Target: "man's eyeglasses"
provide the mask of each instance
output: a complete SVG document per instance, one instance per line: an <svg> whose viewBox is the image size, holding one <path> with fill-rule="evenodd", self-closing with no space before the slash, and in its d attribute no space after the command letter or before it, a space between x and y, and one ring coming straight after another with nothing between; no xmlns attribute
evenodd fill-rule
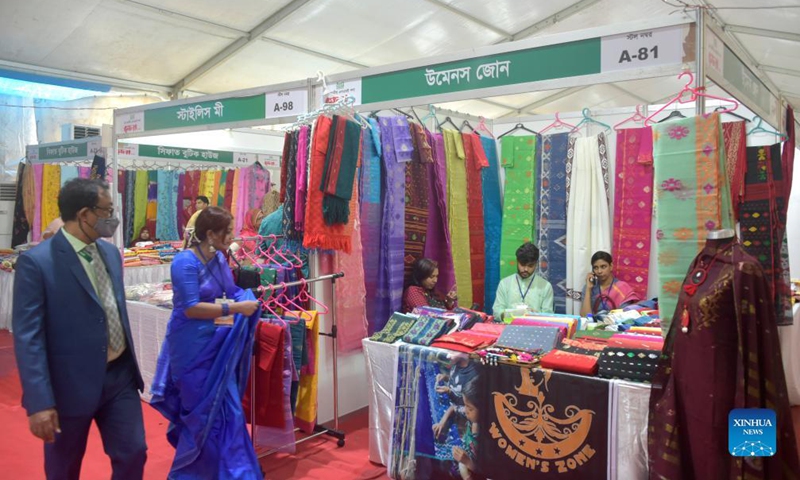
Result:
<svg viewBox="0 0 800 480"><path fill-rule="evenodd" d="M100 207L96 206L91 208L93 209L91 210L101 210L107 212L108 212L108 217L109 217L113 216L115 209L112 207Z"/></svg>

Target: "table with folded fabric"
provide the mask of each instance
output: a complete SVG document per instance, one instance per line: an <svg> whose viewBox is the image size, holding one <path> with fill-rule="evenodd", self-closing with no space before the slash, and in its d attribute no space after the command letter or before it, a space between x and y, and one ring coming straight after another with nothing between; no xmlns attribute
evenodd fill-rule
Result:
<svg viewBox="0 0 800 480"><path fill-rule="evenodd" d="M124 280L125 286L138 285L148 283L158 283L170 280L170 264L164 264L160 265L123 268ZM13 303L13 295L14 273L0 270L0 330L11 330Z"/></svg>
<svg viewBox="0 0 800 480"><path fill-rule="evenodd" d="M127 301L127 309L130 325L132 338L139 367L143 378L145 390L141 397L148 402L151 398L150 389L156 369L158 358L172 310L147 304L141 302Z"/></svg>
<svg viewBox="0 0 800 480"><path fill-rule="evenodd" d="M608 430L617 433L609 435L608 452L608 479L647 479L647 422L650 385L624 381L591 378L597 382L607 382L609 394ZM388 466L392 463L392 440L394 436L394 418L400 349L407 344L401 341L385 343L362 339L367 368L369 390L369 402L370 460ZM552 390L554 385L563 384L562 389L569 389L572 384L568 379L581 377L553 370L548 381ZM432 354L458 354L458 352L431 347L415 347L429 349ZM580 398L581 392L575 390L574 398Z"/></svg>

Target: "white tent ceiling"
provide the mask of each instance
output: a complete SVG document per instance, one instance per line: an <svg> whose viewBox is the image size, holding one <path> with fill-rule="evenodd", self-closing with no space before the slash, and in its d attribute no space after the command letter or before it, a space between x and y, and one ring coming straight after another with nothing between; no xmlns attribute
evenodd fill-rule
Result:
<svg viewBox="0 0 800 480"><path fill-rule="evenodd" d="M1 0L0 5L0 68L92 80L119 88L156 91L165 94L175 91L215 93L304 79L321 70L328 74L445 54L525 38L682 13L678 0L395 0L78 0ZM764 80L800 108L800 0L687 0L689 4L706 6L751 58ZM449 108L490 118L596 107L606 108L658 102L681 85L672 79L653 79L446 104Z"/></svg>

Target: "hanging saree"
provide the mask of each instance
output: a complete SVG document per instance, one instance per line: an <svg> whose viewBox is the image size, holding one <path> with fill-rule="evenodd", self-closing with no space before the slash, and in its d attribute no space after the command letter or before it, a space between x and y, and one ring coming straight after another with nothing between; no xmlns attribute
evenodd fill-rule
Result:
<svg viewBox="0 0 800 480"><path fill-rule="evenodd" d="M780 155L780 144L775 144L770 146L754 147L747 147L747 159L744 186L744 202L739 206L740 218L740 237L745 251L757 259L763 268L765 277L772 291L779 325L792 324L791 314L787 318L784 304L790 297L792 291L787 291L782 268L781 252L783 244L786 206L785 185Z"/></svg>
<svg viewBox="0 0 800 480"><path fill-rule="evenodd" d="M460 133L453 130L442 130L445 141L445 151L447 163L447 190L449 227L456 283L460 304L465 306L472 305L473 298L472 276L470 258L470 240L467 195L466 155Z"/></svg>
<svg viewBox="0 0 800 480"><path fill-rule="evenodd" d="M249 209L256 208L260 208L262 204L264 195L267 193L269 185L270 177L269 171L262 166L258 161L251 168L252 172L251 173L253 181L252 188L249 198Z"/></svg>
<svg viewBox="0 0 800 480"><path fill-rule="evenodd" d="M155 170L151 170L147 172L148 174L147 206L146 221L146 225L149 229L152 235L156 230L157 210L158 188L157 184L158 182L158 172ZM135 236L139 236L139 232L135 232Z"/></svg>
<svg viewBox="0 0 800 480"><path fill-rule="evenodd" d="M721 144L722 132L719 115L700 116L653 125L654 153L654 179L657 232L656 253L658 260L658 293L662 332L666 335L673 315L684 276L691 261L700 249L708 231L724 228L732 228L729 185L725 181L725 151Z"/></svg>
<svg viewBox="0 0 800 480"><path fill-rule="evenodd" d="M155 237L161 241L176 241L180 240L177 224L176 197L178 197L178 173L174 171L165 171L159 170L157 173L158 180L157 187L158 194L156 230Z"/></svg>
<svg viewBox="0 0 800 480"><path fill-rule="evenodd" d="M25 183L28 179L25 172L32 170L25 162L19 164L17 171L16 189L11 246L12 249L19 245L27 243L30 227L29 222L26 216L25 207Z"/></svg>
<svg viewBox="0 0 800 480"><path fill-rule="evenodd" d="M220 206L219 199L220 185L222 173L220 170L216 170L208 174L212 180L213 184L213 188L210 195L209 194L210 205L216 206Z"/></svg>
<svg viewBox="0 0 800 480"><path fill-rule="evenodd" d="M24 170L22 187L23 193L23 204L26 221L28 225L31 234L33 235L35 218L35 212L39 207L40 197L36 182L36 165L32 164L28 161ZM31 241L34 241L32 237Z"/></svg>
<svg viewBox="0 0 800 480"><path fill-rule="evenodd" d="M227 188L226 184L227 182L228 171L223 169L220 173L219 188L218 187L216 202L217 206L224 207L225 203L225 192Z"/></svg>
<svg viewBox="0 0 800 480"><path fill-rule="evenodd" d="M295 222L296 194L297 155L298 139L298 132L294 131L288 138L290 143L288 155L286 159L286 188L283 205L282 234L287 239L298 240L298 233L294 228Z"/></svg>
<svg viewBox="0 0 800 480"><path fill-rule="evenodd" d="M134 237L133 232L134 228L135 208L135 188L136 172L129 170L124 171L126 184L125 188L124 217L123 236L124 235L123 243L126 247Z"/></svg>
<svg viewBox="0 0 800 480"><path fill-rule="evenodd" d="M360 206L362 251L365 291L366 298L372 299L366 304L366 314L368 322L368 330L370 335L375 332L375 323L377 307L376 302L370 301L376 298L381 271L379 267L381 255L381 220L382 214L381 191L381 155L380 128L376 120L369 118L369 122L372 128L362 131L362 157L361 178L359 184L361 188L361 201Z"/></svg>
<svg viewBox="0 0 800 480"><path fill-rule="evenodd" d="M404 250L405 208L405 165L399 162L396 155L392 117L380 117L380 127L382 158L385 176L385 191L382 220L381 243L381 254L379 264L380 273L376 298L376 317L370 320L374 331L380 331L393 313L400 310L402 301L404 264L403 259Z"/></svg>
<svg viewBox="0 0 800 480"><path fill-rule="evenodd" d="M61 168L61 184L62 188L70 179L79 178L79 174L78 167L62 165Z"/></svg>
<svg viewBox="0 0 800 480"><path fill-rule="evenodd" d="M625 129L617 131L613 243L612 253L614 261L616 277L630 285L642 300L647 297L650 256L654 169L653 162L652 130L649 126L642 128Z"/></svg>
<svg viewBox="0 0 800 480"><path fill-rule="evenodd" d="M404 285L411 284L411 275L414 262L423 257L427 234L429 194L428 166L430 162L423 159L421 151L426 149L430 152L430 147L427 143L427 139L423 133L420 145L420 138L415 132L412 136L413 145L412 152L412 160L405 164L405 227L404 262ZM419 124L411 124L409 128L416 128L423 129ZM427 158L432 162L432 156Z"/></svg>
<svg viewBox="0 0 800 480"><path fill-rule="evenodd" d="M248 191L252 169L248 167L248 168L239 169L239 180L236 212L234 214L238 228L237 232L241 231L244 226L247 211L249 210Z"/></svg>
<svg viewBox="0 0 800 480"><path fill-rule="evenodd" d="M650 478L683 480L718 479L796 479L800 468L786 385L773 303L763 301L771 292L759 264L737 244L726 239L708 241L699 254L684 270L692 272L699 266L707 272L702 283L693 282L694 275L687 275L682 285L674 317L653 382L650 404L648 439ZM774 425L777 441L773 456L758 457L729 452L729 415L733 409L769 408L775 411L778 424ZM658 144L666 140L662 137L656 141L656 153L660 150ZM687 333L680 331L686 325Z"/></svg>
<svg viewBox="0 0 800 480"><path fill-rule="evenodd" d="M535 154L537 142L537 136L506 136L501 139L501 165L505 170L505 181L502 226L502 234L500 260L500 279L516 273L516 251L523 243L535 241L536 236L535 215L535 201L532 197L536 188L535 169Z"/></svg>
<svg viewBox="0 0 800 480"><path fill-rule="evenodd" d="M309 367L301 369L295 414L295 425L306 433L312 433L317 422L318 398L318 385L319 371L317 363L319 358L319 335L320 321L318 312L313 310L308 312L292 312L305 320L310 349L309 356Z"/></svg>
<svg viewBox="0 0 800 480"><path fill-rule="evenodd" d="M732 203L732 207L735 219L739 218L738 208L744 199L744 193L745 173L747 160L746 143L746 133L745 122L733 122L723 123L723 135L726 154L725 157L725 165L727 177L730 186Z"/></svg>
<svg viewBox="0 0 800 480"><path fill-rule="evenodd" d="M296 173L296 188L295 219L294 229L301 234L304 230L303 221L304 223L306 202L308 187L308 167L309 145L310 128L307 126L301 126L297 136L298 141L296 157L297 162Z"/></svg>
<svg viewBox="0 0 800 480"><path fill-rule="evenodd" d="M604 154L604 137L602 135L578 138L575 142L574 156L570 174L571 178L567 220L567 276L566 281L567 291L566 314L580 314L583 289L587 276L591 269L591 256L598 251L609 251L611 246L611 236L607 187L607 158Z"/></svg>
<svg viewBox="0 0 800 480"><path fill-rule="evenodd" d="M43 192L43 177L44 165L40 164L34 164L32 168L33 172L34 188L33 197L35 201L33 212L32 235L31 242L39 242L41 238L41 233L47 224L42 225L42 216L43 198L40 192Z"/></svg>
<svg viewBox="0 0 800 480"><path fill-rule="evenodd" d="M349 280L336 282L335 286L337 298L336 309L337 307L338 331L337 339L339 351L345 353L359 350L363 347L361 340L367 336L366 295L364 278L363 255L357 197L354 192L350 203L351 217L354 217L354 227L352 235L352 249L350 253L339 252L335 253L337 267L336 270L344 273Z"/></svg>
<svg viewBox="0 0 800 480"><path fill-rule="evenodd" d="M41 209L41 225L46 226L51 222L60 216L58 205L58 196L61 184L61 179L60 166L56 165L44 164L42 174L42 183L41 196L42 200Z"/></svg>
<svg viewBox="0 0 800 480"><path fill-rule="evenodd" d="M179 172L177 175L177 183L178 187L177 191L177 195L175 199L175 217L174 221L179 235L179 239L183 239L184 234L183 213L183 209L184 199L183 195L185 190L186 174L185 172Z"/></svg>
<svg viewBox="0 0 800 480"><path fill-rule="evenodd" d="M303 246L309 249L317 248L342 251L349 253L352 249L352 235L355 217L351 216L346 224L327 225L323 216L323 201L325 194L319 187L322 183L325 160L328 150L330 136L333 132L331 131L332 119L322 116L317 119L313 132L313 137L311 149L308 196L304 226ZM357 188L356 182L352 182L352 188Z"/></svg>
<svg viewBox="0 0 800 480"><path fill-rule="evenodd" d="M567 265L566 237L567 233L567 192L566 188L567 174L566 166L569 137L568 133L541 136L541 183L539 203L540 220L539 225L539 241L538 246L540 251L539 274L553 286L554 300L554 312L561 314L566 313L567 291L566 287Z"/></svg>
<svg viewBox="0 0 800 480"><path fill-rule="evenodd" d="M485 279L484 302L487 309L494 305L497 288L500 280L500 242L502 227L502 202L500 192L499 165L497 153L497 147L495 139L488 137L481 137L482 146L488 162L488 167L482 170L483 215L484 223L485 249Z"/></svg>
<svg viewBox="0 0 800 480"><path fill-rule="evenodd" d="M778 311L780 325L793 325L793 307L791 301L791 291L790 266L788 244L788 230L786 226L789 201L791 197L793 178L793 168L795 157L795 119L793 110L791 106L787 106L785 121L786 139L783 144L782 159L782 168L784 183L783 196L786 200L780 217L784 232L781 249L782 285L783 293L782 297L783 301L782 310Z"/></svg>
<svg viewBox="0 0 800 480"><path fill-rule="evenodd" d="M137 238L141 230L146 224L148 200L148 189L149 185L148 172L144 170L138 170L135 177L134 204L134 216L133 229L130 240Z"/></svg>
<svg viewBox="0 0 800 480"><path fill-rule="evenodd" d="M324 193L323 202L323 217L327 225L339 225L348 223L350 214L349 205L354 188L361 146L361 127L357 122L349 121L344 116L334 115L330 133L328 148L323 169L322 178L318 187L312 184L310 188L318 188Z"/></svg>
<svg viewBox="0 0 800 480"><path fill-rule="evenodd" d="M482 187L478 188L482 183L482 170L489 166L479 134L471 134L462 134L462 138L465 152L467 191L468 221L470 252L470 263L472 282L472 304L477 306L477 310L485 310L485 280L486 244L485 240Z"/></svg>
<svg viewBox="0 0 800 480"><path fill-rule="evenodd" d="M428 174L430 197L428 216L428 225L424 256L437 262L439 271L438 289L448 292L455 286L455 275L452 256L452 246L448 224L447 200L446 159L443 134L436 134L426 131L428 142L432 147L432 155L433 163L429 164L429 170Z"/></svg>
<svg viewBox="0 0 800 480"><path fill-rule="evenodd" d="M94 155L93 161L91 167L90 179L97 179L107 181L107 176L106 159L98 155Z"/></svg>

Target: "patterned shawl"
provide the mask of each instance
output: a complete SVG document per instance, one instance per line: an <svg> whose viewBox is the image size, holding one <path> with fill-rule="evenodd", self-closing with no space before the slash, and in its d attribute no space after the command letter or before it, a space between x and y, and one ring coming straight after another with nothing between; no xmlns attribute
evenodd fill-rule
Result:
<svg viewBox="0 0 800 480"><path fill-rule="evenodd" d="M732 202L732 206L735 218L738 218L738 209L740 204L744 198L744 180L747 160L746 145L746 135L745 122L735 122L723 123L723 134L726 153L725 163L727 178L729 182L730 186Z"/></svg>
<svg viewBox="0 0 800 480"><path fill-rule="evenodd" d="M541 154L541 183L539 208L540 216L539 246L540 251L539 272L554 288L554 312L562 314L566 312L566 298L567 254L566 250L567 216L567 171L566 167L569 138L568 133L541 136L542 143Z"/></svg>
<svg viewBox="0 0 800 480"><path fill-rule="evenodd" d="M420 125L414 123L409 126L412 130L412 139L413 143L412 160L405 164L406 181L405 186L405 236L404 261L404 285L408 285L411 280L412 267L415 261L423 257L426 240L430 189L429 190L428 166L433 157L428 156L426 161L420 153L426 150L430 153L431 148Z"/></svg>
<svg viewBox="0 0 800 480"><path fill-rule="evenodd" d="M454 270L448 220L447 203L446 159L443 134L432 134L429 130L426 134L428 138L428 142L433 148L433 163L429 165L429 190L431 194L429 203L427 236L424 256L438 262L439 276L438 289L446 291L450 291L455 284L455 274Z"/></svg>
<svg viewBox="0 0 800 480"><path fill-rule="evenodd" d="M500 191L499 165L497 153L497 147L495 139L482 136L481 140L488 162L488 167L482 170L483 217L484 221L485 249L485 284L484 303L487 308L491 308L494 303L497 289L500 279L500 241L502 226L502 203Z"/></svg>
<svg viewBox="0 0 800 480"><path fill-rule="evenodd" d="M506 136L501 139L501 164L505 171L504 208L502 223L502 233L500 263L500 279L516 273L516 251L524 242L533 241L536 237L535 216L535 199L532 198L536 183L534 176L535 168L535 155L537 140L537 136Z"/></svg>
<svg viewBox="0 0 800 480"><path fill-rule="evenodd" d="M471 273L472 281L472 303L478 305L478 310L484 310L485 270L486 247L485 242L482 188L477 188L482 182L482 170L489 166L479 135L474 133L468 134L462 132L462 137L466 158L467 199Z"/></svg>
<svg viewBox="0 0 800 480"><path fill-rule="evenodd" d="M443 130L445 142L445 151L447 163L447 190L449 227L452 244L452 250L456 282L460 304L465 305L473 305L473 292L470 256L470 243L469 220L467 193L466 155L460 133L453 130Z"/></svg>
<svg viewBox="0 0 800 480"><path fill-rule="evenodd" d="M381 273L379 267L381 256L381 220L382 214L381 191L381 151L380 128L376 120L369 118L369 122L372 128L364 131L362 135L362 163L360 184L361 190L360 217L361 223L361 237L364 273L365 294L366 298L373 299L377 297L378 284ZM375 323L377 306L375 301L368 301L366 307L366 315L369 322L369 332L371 336L375 331Z"/></svg>
<svg viewBox="0 0 800 480"><path fill-rule="evenodd" d="M41 209L41 225L45 226L60 216L58 205L58 194L60 190L61 180L60 166L56 165L47 164L43 165L42 183L41 196L42 200Z"/></svg>

